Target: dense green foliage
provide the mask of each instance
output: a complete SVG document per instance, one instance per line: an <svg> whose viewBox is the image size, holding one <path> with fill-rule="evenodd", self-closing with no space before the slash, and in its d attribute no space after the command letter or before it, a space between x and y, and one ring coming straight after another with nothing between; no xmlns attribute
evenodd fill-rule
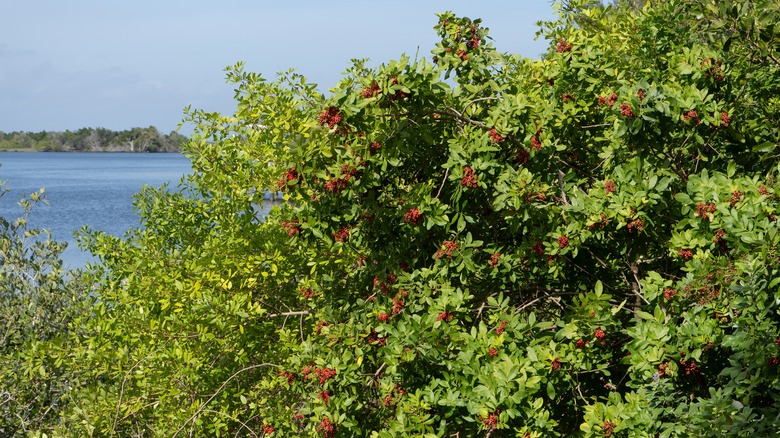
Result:
<svg viewBox="0 0 780 438"><path fill-rule="evenodd" d="M71 321L62 341L47 344L46 354L71 373L56 420L38 427L50 435L101 436L432 436L604 437L768 436L780 429L780 291L778 213L780 70L776 1L631 1L607 7L584 0L563 3L559 20L542 24L540 33L551 45L541 61L497 52L481 22L443 13L435 28L440 38L430 60L402 58L372 69L358 59L326 97L293 72L271 82L236 65L227 72L236 89L237 111L232 117L195 110L186 115L198 128L185 149L195 169L179 193L147 188L136 200L143 227L124 239L86 231L81 240L102 261L87 273L93 305ZM259 220L264 192L284 190L286 201ZM19 364L26 374L41 369Z"/></svg>
<svg viewBox="0 0 780 438"><path fill-rule="evenodd" d="M174 131L168 134L162 134L155 127L151 126L147 128L134 128L122 131L113 131L103 128L82 128L76 131L54 132L43 131L38 133L22 132L0 133L0 151L12 150L17 151L80 151L84 152L97 151L152 152L179 152L188 138Z"/></svg>
<svg viewBox="0 0 780 438"><path fill-rule="evenodd" d="M79 371L78 367L63 367L57 360L58 354L68 354L58 348L67 336L74 317L87 309L86 290L76 273L64 275L59 255L64 249L64 244L52 241L45 230L28 228L28 219L35 205L46 200L42 190L19 202L23 214L13 221L0 218L0 436L7 436L48 427L57 423L62 405L62 397L66 394Z"/></svg>

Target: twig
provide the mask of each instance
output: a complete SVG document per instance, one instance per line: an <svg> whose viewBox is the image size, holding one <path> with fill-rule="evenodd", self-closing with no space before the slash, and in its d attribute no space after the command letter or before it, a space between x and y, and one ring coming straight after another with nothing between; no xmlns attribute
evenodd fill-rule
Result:
<svg viewBox="0 0 780 438"><path fill-rule="evenodd" d="M284 317L295 316L302 316L309 315L311 311L305 310L303 311L296 311L284 312L273 314L269 314L263 316L266 318Z"/></svg>
<svg viewBox="0 0 780 438"><path fill-rule="evenodd" d="M119 398L117 404L114 420L112 426L111 433L112 437L115 434L118 418L120 412L122 400L124 392L125 384L131 372L143 361L150 357L150 356L156 352L151 352L144 357L140 359L129 369L125 375L121 384Z"/></svg>
<svg viewBox="0 0 780 438"><path fill-rule="evenodd" d="M443 188L446 182L450 168L447 168L441 184L439 188L435 197L436 198L438 199L439 195L440 195Z"/></svg>
<svg viewBox="0 0 780 438"><path fill-rule="evenodd" d="M190 416L173 435L174 438L192 421L205 410L207 405L219 394L220 394L227 384L237 376L242 373L256 368L269 366L280 367L279 365L268 363L263 363L261 364L256 364L242 369L236 372L227 379L222 384L213 395Z"/></svg>
<svg viewBox="0 0 780 438"><path fill-rule="evenodd" d="M613 125L610 123L604 123L600 124L596 124L592 125L580 126L581 129L590 129L594 128L607 127Z"/></svg>

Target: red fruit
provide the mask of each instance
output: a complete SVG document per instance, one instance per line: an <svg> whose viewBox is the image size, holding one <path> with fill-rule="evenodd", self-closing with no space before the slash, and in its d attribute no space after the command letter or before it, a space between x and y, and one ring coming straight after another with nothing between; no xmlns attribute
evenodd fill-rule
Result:
<svg viewBox="0 0 780 438"><path fill-rule="evenodd" d="M609 437L611 436L616 425L613 423L609 421L605 421L602 425L602 429L604 430L604 435L605 437Z"/></svg>
<svg viewBox="0 0 780 438"><path fill-rule="evenodd" d="M559 246L562 249L568 247L569 245L569 238L565 236L561 236L557 238Z"/></svg>
<svg viewBox="0 0 780 438"><path fill-rule="evenodd" d="M701 123L697 113L695 110L691 110L689 111L683 115L683 119L686 123L690 121L695 124L698 125Z"/></svg>
<svg viewBox="0 0 780 438"><path fill-rule="evenodd" d="M271 425L266 425L264 426L263 427L263 431L264 435L269 435L273 434L275 430L274 429Z"/></svg>
<svg viewBox="0 0 780 438"><path fill-rule="evenodd" d="M496 329L496 334L499 335L503 334L505 330L506 322L507 321L501 321L501 322L497 328ZM779 343L778 345L780 345Z"/></svg>
<svg viewBox="0 0 780 438"><path fill-rule="evenodd" d="M565 39L563 38L559 38L557 42L556 48L556 52L560 53L569 52L571 51L573 47L571 44L567 43Z"/></svg>
<svg viewBox="0 0 780 438"><path fill-rule="evenodd" d="M349 239L350 235L350 230L346 227L342 227L340 231L336 232L333 233L332 236L335 242L345 242Z"/></svg>
<svg viewBox="0 0 780 438"><path fill-rule="evenodd" d="M605 193L608 194L612 193L616 191L616 186L614 182L612 181L606 181L604 184Z"/></svg>
<svg viewBox="0 0 780 438"><path fill-rule="evenodd" d="M575 344L575 348L580 349L581 349L587 346L588 342L587 342L582 339L578 339Z"/></svg>
<svg viewBox="0 0 780 438"><path fill-rule="evenodd" d="M476 178L474 171L471 167L467 166L463 168L463 176L461 180L461 184L465 187L476 188L478 184L477 176Z"/></svg>
<svg viewBox="0 0 780 438"><path fill-rule="evenodd" d="M737 190L736 190L734 191L733 191L731 199L730 204L733 208L737 203L741 202L742 198L745 194Z"/></svg>
<svg viewBox="0 0 780 438"><path fill-rule="evenodd" d="M645 99L645 90L643 89L639 89L637 92L637 96L640 101Z"/></svg>
<svg viewBox="0 0 780 438"><path fill-rule="evenodd" d="M489 354L492 358L493 357L497 356L498 352L498 350L494 347L490 347L489 350Z"/></svg>
<svg viewBox="0 0 780 438"><path fill-rule="evenodd" d="M335 426L328 417L325 417L318 426L317 429L322 433L324 437L329 438L333 437L335 434Z"/></svg>
<svg viewBox="0 0 780 438"><path fill-rule="evenodd" d="M381 322L385 323L389 322L390 317L389 316L387 313L384 312L378 315L378 320Z"/></svg>
<svg viewBox="0 0 780 438"><path fill-rule="evenodd" d="M497 412L489 414L487 417L482 417L482 422L486 429L490 429L491 430L496 428L498 423L498 418L496 414L499 412Z"/></svg>
<svg viewBox="0 0 780 438"><path fill-rule="evenodd" d="M553 371L557 371L559 370L561 365L558 357L555 357L552 362L552 369Z"/></svg>
<svg viewBox="0 0 780 438"><path fill-rule="evenodd" d="M441 313L440 313L437 318L437 321L447 321L453 317L454 316L450 313L446 311Z"/></svg>
<svg viewBox="0 0 780 438"><path fill-rule="evenodd" d="M498 133L495 128L492 128L489 132L489 134L490 138L493 143L498 143L504 140L504 137L499 134Z"/></svg>
<svg viewBox="0 0 780 438"><path fill-rule="evenodd" d="M620 107L622 115L630 118L634 118L635 116L630 105L626 104L622 104Z"/></svg>
<svg viewBox="0 0 780 438"><path fill-rule="evenodd" d="M406 223L410 223L414 225L417 225L421 216L417 207L407 210L404 216L404 220Z"/></svg>
<svg viewBox="0 0 780 438"><path fill-rule="evenodd" d="M668 301L672 299L677 293L677 291L673 289L669 288L668 288L664 290L664 298Z"/></svg>
<svg viewBox="0 0 780 438"><path fill-rule="evenodd" d="M458 243L454 241L444 241L441 248L438 250L434 256L435 259L439 259L446 255L450 259L454 250L458 248Z"/></svg>
<svg viewBox="0 0 780 438"><path fill-rule="evenodd" d="M495 268L497 265L500 259L501 255L500 253L496 253L491 255L491 259L490 262L491 268Z"/></svg>
<svg viewBox="0 0 780 438"><path fill-rule="evenodd" d="M691 250L687 249L681 249L678 254L679 256L685 260L689 260L693 257L693 253Z"/></svg>
<svg viewBox="0 0 780 438"><path fill-rule="evenodd" d="M606 334L601 328L597 328L595 331L594 336L598 339L603 341L606 337L607 336Z"/></svg>

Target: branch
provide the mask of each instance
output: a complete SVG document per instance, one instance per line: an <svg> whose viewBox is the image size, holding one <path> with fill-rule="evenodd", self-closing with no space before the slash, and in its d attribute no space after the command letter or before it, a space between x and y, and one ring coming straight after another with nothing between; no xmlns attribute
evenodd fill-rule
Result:
<svg viewBox="0 0 780 438"><path fill-rule="evenodd" d="M115 414L114 420L112 426L111 433L112 437L115 433L117 424L124 392L125 384L130 374L141 362L145 360L157 351L148 354L144 357L139 360L129 369L125 375L121 384L119 397Z"/></svg>
<svg viewBox="0 0 780 438"><path fill-rule="evenodd" d="M594 128L607 127L612 125L612 123L601 123L603 124L598 124L590 125L580 126L581 129L590 129Z"/></svg>
<svg viewBox="0 0 780 438"><path fill-rule="evenodd" d="M194 414L188 418L174 434L173 438L179 435L186 425L192 421L205 410L207 405L218 395L219 395L229 382L242 373L256 368L270 366L280 368L279 365L268 363L262 363L246 367L236 372L227 379L222 384L212 396L202 405L198 408Z"/></svg>
<svg viewBox="0 0 780 438"><path fill-rule="evenodd" d="M293 316L300 316L309 315L311 312L307 310L303 310L305 311L296 311L284 312L273 314L267 314L263 316L266 318L286 317Z"/></svg>

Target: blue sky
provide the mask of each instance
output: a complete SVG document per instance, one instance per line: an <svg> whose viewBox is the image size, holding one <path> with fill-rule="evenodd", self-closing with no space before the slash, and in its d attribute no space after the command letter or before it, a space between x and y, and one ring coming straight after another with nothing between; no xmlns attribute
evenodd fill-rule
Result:
<svg viewBox="0 0 780 438"><path fill-rule="evenodd" d="M248 69L272 78L277 71L294 68L325 90L335 85L351 58L369 57L375 65L418 50L426 57L437 40L432 28L436 21L436 13L446 9L471 18L483 18L499 50L536 58L547 47L544 41L534 41L537 20L553 18L551 0L442 1L398 0L389 2L292 0L283 2L239 0L208 1L202 0L26 0L1 2L0 11L4 23L0 27L0 131L56 131L86 127L103 127L116 130L152 125L165 132L175 129L186 105L227 114L233 111L232 90L224 81L224 67L245 60Z"/></svg>

